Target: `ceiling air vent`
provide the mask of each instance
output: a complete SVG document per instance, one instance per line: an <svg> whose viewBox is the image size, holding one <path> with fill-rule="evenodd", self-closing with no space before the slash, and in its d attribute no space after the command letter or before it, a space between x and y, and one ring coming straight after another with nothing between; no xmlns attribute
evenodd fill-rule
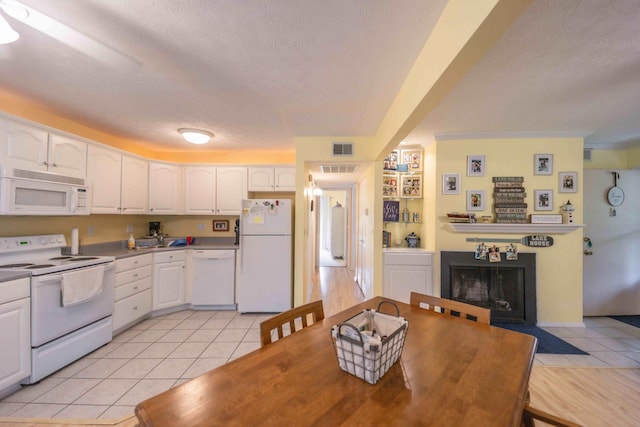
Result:
<svg viewBox="0 0 640 427"><path fill-rule="evenodd" d="M321 165L320 170L324 173L338 174L353 173L357 170L357 165Z"/></svg>
<svg viewBox="0 0 640 427"><path fill-rule="evenodd" d="M351 143L333 143L333 155L336 156L353 156L353 144Z"/></svg>
<svg viewBox="0 0 640 427"><path fill-rule="evenodd" d="M583 151L583 160L589 162L593 161L592 160L592 148L585 148Z"/></svg>

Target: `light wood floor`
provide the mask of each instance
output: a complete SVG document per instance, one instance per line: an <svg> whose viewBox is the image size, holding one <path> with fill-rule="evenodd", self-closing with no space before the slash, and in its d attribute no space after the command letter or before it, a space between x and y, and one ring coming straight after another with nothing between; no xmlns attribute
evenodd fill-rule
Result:
<svg viewBox="0 0 640 427"><path fill-rule="evenodd" d="M596 368L563 368L534 366L530 381L531 405L579 423L587 427L634 427L640 425L640 369ZM314 277L314 284L310 298L310 302L322 298L326 316L330 316L363 300L364 296L357 285L353 281L353 274L345 268L337 267L322 267ZM112 426L117 427L136 427L136 418L132 417L116 421L91 420L67 422L60 420L42 420L16 419L9 422L0 421L0 427L67 427L71 426L96 427Z"/></svg>

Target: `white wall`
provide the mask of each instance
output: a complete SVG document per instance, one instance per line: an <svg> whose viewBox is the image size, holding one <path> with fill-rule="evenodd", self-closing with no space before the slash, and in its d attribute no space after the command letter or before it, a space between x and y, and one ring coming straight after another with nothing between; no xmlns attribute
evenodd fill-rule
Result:
<svg viewBox="0 0 640 427"><path fill-rule="evenodd" d="M640 170L619 170L620 178L617 185L625 191L625 202L615 209L616 215L612 216L612 208L606 201L607 190L613 185L612 169L584 169L584 219L585 225L584 236L591 239L593 256L583 256L584 300L584 316L619 315L640 315L640 216Z"/></svg>

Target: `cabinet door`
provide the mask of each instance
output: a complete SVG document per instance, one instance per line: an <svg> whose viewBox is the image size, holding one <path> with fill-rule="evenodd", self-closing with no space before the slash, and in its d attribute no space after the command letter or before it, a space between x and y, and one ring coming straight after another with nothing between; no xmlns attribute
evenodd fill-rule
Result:
<svg viewBox="0 0 640 427"><path fill-rule="evenodd" d="M151 162L149 165L149 213L154 214L175 214L180 212L180 199L181 167L177 165Z"/></svg>
<svg viewBox="0 0 640 427"><path fill-rule="evenodd" d="M35 171L47 171L47 159L48 133L43 130L16 122L8 120L0 120L0 165Z"/></svg>
<svg viewBox="0 0 640 427"><path fill-rule="evenodd" d="M50 137L48 153L48 171L57 174L82 178L86 178L87 147L86 143L69 138L54 134L51 134Z"/></svg>
<svg viewBox="0 0 640 427"><path fill-rule="evenodd" d="M148 211L148 162L140 159L123 155L122 160L121 191L121 205L123 214L146 214Z"/></svg>
<svg viewBox="0 0 640 427"><path fill-rule="evenodd" d="M0 305L0 343L1 341L0 352L0 391L20 382L31 374L30 341L30 298L25 298Z"/></svg>
<svg viewBox="0 0 640 427"><path fill-rule="evenodd" d="M207 215L211 215L215 214L216 204L216 167L210 166L184 166L184 173L185 184L184 189L184 214Z"/></svg>
<svg viewBox="0 0 640 427"><path fill-rule="evenodd" d="M171 307L185 303L185 261L179 262L174 262L158 264L154 265L153 300L153 310Z"/></svg>
<svg viewBox="0 0 640 427"><path fill-rule="evenodd" d="M270 167L248 167L248 191L274 191L274 169Z"/></svg>
<svg viewBox="0 0 640 427"><path fill-rule="evenodd" d="M296 174L295 167L280 167L274 169L275 183L275 191L295 191L296 187Z"/></svg>
<svg viewBox="0 0 640 427"><path fill-rule="evenodd" d="M216 200L217 214L224 215L240 215L242 204L242 200L247 198L247 168L239 167L217 167Z"/></svg>
<svg viewBox="0 0 640 427"><path fill-rule="evenodd" d="M118 214L121 210L121 169L122 155L118 152L91 145L88 147L87 160L87 178L92 190L92 196L91 213L110 214Z"/></svg>

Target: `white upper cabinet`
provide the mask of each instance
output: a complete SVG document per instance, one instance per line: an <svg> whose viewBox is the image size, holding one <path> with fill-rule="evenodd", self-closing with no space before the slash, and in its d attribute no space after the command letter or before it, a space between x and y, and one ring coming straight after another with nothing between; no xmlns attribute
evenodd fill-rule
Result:
<svg viewBox="0 0 640 427"><path fill-rule="evenodd" d="M122 155L122 161L121 204L121 214L144 214L148 213L148 195L149 163L145 160L125 155Z"/></svg>
<svg viewBox="0 0 640 427"><path fill-rule="evenodd" d="M46 130L9 120L0 120L0 163L7 166L34 171L40 171L81 178L86 178L87 144L70 138L54 134L49 134Z"/></svg>
<svg viewBox="0 0 640 427"><path fill-rule="evenodd" d="M184 178L185 182L184 191L184 213L195 215L212 215L216 214L216 173L217 171L215 166L184 166Z"/></svg>
<svg viewBox="0 0 640 427"><path fill-rule="evenodd" d="M275 167L274 170L274 181L275 191L295 191L296 187L296 171L295 167Z"/></svg>
<svg viewBox="0 0 640 427"><path fill-rule="evenodd" d="M70 138L54 134L50 134L48 153L48 165L49 171L57 174L82 178L86 178L87 144Z"/></svg>
<svg viewBox="0 0 640 427"><path fill-rule="evenodd" d="M242 206L242 200L248 198L247 185L247 167L217 167L216 192L216 214L223 215L240 215Z"/></svg>
<svg viewBox="0 0 640 427"><path fill-rule="evenodd" d="M269 192L278 191L295 191L295 167L248 167L248 191L265 191Z"/></svg>
<svg viewBox="0 0 640 427"><path fill-rule="evenodd" d="M171 164L149 162L149 213L154 214L176 214L181 213L181 182L182 169L180 165Z"/></svg>
<svg viewBox="0 0 640 427"><path fill-rule="evenodd" d="M92 189L92 198L91 213L110 214L146 214L148 210L148 161L124 155L117 151L97 146L90 145L88 149L87 162L87 180Z"/></svg>
<svg viewBox="0 0 640 427"><path fill-rule="evenodd" d="M87 179L92 191L91 213L112 214L116 214L121 213L121 174L122 156L120 152L91 145L88 147L87 162Z"/></svg>
<svg viewBox="0 0 640 427"><path fill-rule="evenodd" d="M274 167L248 167L248 191L274 191Z"/></svg>

